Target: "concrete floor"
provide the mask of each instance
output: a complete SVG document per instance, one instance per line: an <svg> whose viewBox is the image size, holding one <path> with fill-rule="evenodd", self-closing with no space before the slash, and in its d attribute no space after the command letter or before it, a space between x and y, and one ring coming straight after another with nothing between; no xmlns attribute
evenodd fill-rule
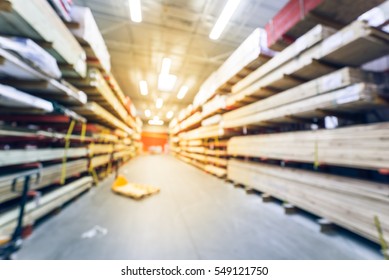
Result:
<svg viewBox="0 0 389 280"><path fill-rule="evenodd" d="M319 232L319 228L313 219L303 215L286 216L281 206L275 203L263 203L258 195L247 195L244 190L235 188L230 184L205 173L170 156L140 156L122 168L122 172L133 182L151 184L161 187L161 193L139 202L113 194L109 189L113 180L112 176L92 190L35 229L32 236L27 239L18 255L18 259L381 259L377 249L369 243L341 232L329 236ZM91 238L82 238L82 234L97 226L108 230L106 234L101 234Z"/></svg>

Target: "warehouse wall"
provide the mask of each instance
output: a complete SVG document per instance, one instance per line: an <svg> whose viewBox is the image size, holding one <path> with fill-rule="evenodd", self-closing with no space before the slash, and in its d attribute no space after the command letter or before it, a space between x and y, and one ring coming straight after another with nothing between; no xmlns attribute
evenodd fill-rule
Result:
<svg viewBox="0 0 389 280"><path fill-rule="evenodd" d="M168 141L168 132L167 127L161 126L162 127L152 126L145 126L143 129L142 136L141 140L143 144L143 151L146 152L158 153L161 152L166 152Z"/></svg>

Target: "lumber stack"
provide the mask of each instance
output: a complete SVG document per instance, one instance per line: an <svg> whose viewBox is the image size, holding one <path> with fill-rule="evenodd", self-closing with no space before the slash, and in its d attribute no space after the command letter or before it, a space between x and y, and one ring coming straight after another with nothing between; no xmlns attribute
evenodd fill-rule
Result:
<svg viewBox="0 0 389 280"><path fill-rule="evenodd" d="M312 119L316 117L325 117L331 112L336 112L333 114L350 113L354 113L381 107L387 106L388 102L380 96L377 86L373 84L357 83L340 89L292 103L267 110L251 115L249 115L232 120L225 121L223 125L226 128L236 127L255 124L268 126L277 123L282 123L299 122L303 119Z"/></svg>
<svg viewBox="0 0 389 280"><path fill-rule="evenodd" d="M331 36L305 51L298 56L274 70L270 72L265 71L265 75L261 75L261 70L254 71L245 79L235 85L232 90L233 94L229 98L226 104L233 104L238 101L243 100L247 97L253 95L262 95L261 90L271 87L280 90L285 90L302 83L303 80L308 80L316 78L334 71L334 65L351 66L359 66L367 62L385 55L389 52L388 45L389 35L382 31L369 27L367 23L359 21L355 21ZM283 52L278 55L282 56Z"/></svg>
<svg viewBox="0 0 389 280"><path fill-rule="evenodd" d="M63 172L62 168L62 164L54 164L43 167L41 171L41 177L37 184L32 184L30 189L40 189L54 184L59 182ZM13 173L0 176L0 203L13 199L20 196L20 192L12 192L12 186L13 182L16 177L23 178L22 176L28 171L20 171L18 172L13 172ZM77 160L69 161L66 165L66 172L64 173L66 178L70 178L85 173L87 170L88 163L86 159L79 159ZM22 189L23 185L23 180L19 179L14 187L18 190ZM36 182L33 179L32 182Z"/></svg>
<svg viewBox="0 0 389 280"><path fill-rule="evenodd" d="M389 239L389 221L387 213L389 213L389 188L387 184L382 184L366 181L308 171L292 168L281 167L277 166L236 160L229 160L228 165L228 179L265 193L292 204L300 208L313 213L369 239L378 243L380 242L379 237L374 221L375 217L379 218L385 239Z"/></svg>
<svg viewBox="0 0 389 280"><path fill-rule="evenodd" d="M0 0L0 33L5 35L12 36L26 37L38 42L47 49L48 52L54 56L60 65L64 76L75 76L84 77L86 73L86 56L84 51L80 45L61 20L52 8L47 1L35 0L28 1L18 0Z"/></svg>
<svg viewBox="0 0 389 280"><path fill-rule="evenodd" d="M0 150L0 167L5 166L21 164L47 161L59 159L63 158L65 154L69 158L85 157L87 154L87 148L72 148L68 149L60 148L49 148L47 149L24 149L4 150Z"/></svg>
<svg viewBox="0 0 389 280"><path fill-rule="evenodd" d="M24 225L29 225L33 224L38 220L64 204L75 197L89 189L92 185L92 177L85 176L58 189L54 191L50 192L46 194L41 197L38 204L34 201L29 202L26 206L25 211L23 222ZM19 214L19 209L15 208L8 211L0 215L0 231L1 235L10 235L13 231L16 226L17 222L17 218Z"/></svg>
<svg viewBox="0 0 389 280"><path fill-rule="evenodd" d="M98 69L92 69L94 68L88 70L87 78L79 80L80 79L73 79L69 80L76 86L82 90L86 93L90 102L96 102L105 109L111 112L118 117L128 125L133 125L133 123L126 123L129 119L128 113L124 106L116 96Z"/></svg>
<svg viewBox="0 0 389 280"><path fill-rule="evenodd" d="M84 92L77 89L68 83L62 80L60 81L52 78L42 73L37 69L35 69L10 52L0 48L0 82L39 97L58 102L64 105L81 105L86 103L87 98Z"/></svg>
<svg viewBox="0 0 389 280"><path fill-rule="evenodd" d="M277 50L281 50L305 33L316 24L321 23L338 29L348 24L357 19L360 15L384 2L384 0L369 0L371 1L358 0L290 0L272 19L265 27L268 40L268 46L272 49Z"/></svg>
<svg viewBox="0 0 389 280"><path fill-rule="evenodd" d="M89 188L101 178L105 176L136 155L140 149L141 120L136 117L136 110L129 97L124 94L110 70L110 58L104 42L91 13L88 8L76 7L66 17L67 25L64 24L52 7L58 8L57 12L63 16L61 3L53 3L51 7L46 0L0 0L0 174L0 235L11 233L16 223L21 185L23 180L19 179L16 192L11 188L15 178L25 175L32 168L41 167L41 181L30 186L43 194L39 206L32 202L27 205L25 223L30 224L41 218ZM21 38L11 39L6 36L16 36Z"/></svg>
<svg viewBox="0 0 389 280"><path fill-rule="evenodd" d="M304 26L291 22L301 33L281 51L267 61L262 62L250 69L228 69L233 73L242 72L220 87L216 84L217 70L206 80L191 106L186 109L170 125L174 156L219 177L227 176L231 180L266 193L327 219L375 242L379 241L373 218L379 216L387 239L389 231L389 221L385 214L388 210L388 181L386 175L389 169L388 153L389 143L389 99L387 93L389 77L385 67L377 66L376 60L385 58L389 53L389 37L380 24L371 26L366 22L352 20L375 4L355 0L355 7L351 4L348 12L344 10L345 20L341 26L315 20L315 25L306 17L300 22L310 23ZM202 116L201 122L183 132L179 128L181 123L200 112ZM312 7L309 17L329 3L336 4L333 0L316 0L317 11ZM341 1L340 6L350 1ZM298 1L305 4L312 1ZM359 179L350 179L351 175Z"/></svg>
<svg viewBox="0 0 389 280"><path fill-rule="evenodd" d="M236 156L244 156L273 159L323 164L377 170L389 168L388 152L389 150L389 122L375 124L354 126L328 130L304 131L235 137L231 138L228 144L228 154Z"/></svg>
<svg viewBox="0 0 389 280"><path fill-rule="evenodd" d="M77 25L70 25L70 30L76 38L83 48L86 54L88 67L96 67L108 73L110 72L111 68L110 56L109 54L103 38L100 32L90 9L86 7L76 6L72 6L72 12L71 14L73 22L77 22Z"/></svg>

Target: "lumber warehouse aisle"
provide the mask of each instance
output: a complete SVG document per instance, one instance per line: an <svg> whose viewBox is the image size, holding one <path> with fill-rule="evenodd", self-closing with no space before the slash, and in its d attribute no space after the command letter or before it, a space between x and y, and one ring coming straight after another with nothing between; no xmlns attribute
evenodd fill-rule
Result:
<svg viewBox="0 0 389 280"><path fill-rule="evenodd" d="M141 201L134 201L111 193L112 176L60 212L37 227L30 238L26 240L18 255L19 259L374 259L381 258L374 248L364 242L341 233L330 235L320 234L318 225L312 220L302 215L285 216L281 206L275 203L263 203L258 195L247 195L243 190L203 172L170 156L165 155L139 156L123 167L120 171L131 181L153 185L161 187L161 193ZM82 238L83 233L87 232L98 225L102 232L91 238Z"/></svg>

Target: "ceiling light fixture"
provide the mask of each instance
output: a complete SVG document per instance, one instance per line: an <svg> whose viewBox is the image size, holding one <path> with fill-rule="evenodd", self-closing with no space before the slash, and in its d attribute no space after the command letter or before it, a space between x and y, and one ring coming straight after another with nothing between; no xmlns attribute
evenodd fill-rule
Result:
<svg viewBox="0 0 389 280"><path fill-rule="evenodd" d="M132 21L138 23L142 21L141 5L140 0L129 0L130 16Z"/></svg>
<svg viewBox="0 0 389 280"><path fill-rule="evenodd" d="M148 121L148 124L151 125L163 125L164 123L164 121L160 120L158 116L155 116L153 119Z"/></svg>
<svg viewBox="0 0 389 280"><path fill-rule="evenodd" d="M179 99L183 99L187 93L189 88L187 88L189 87L185 85L181 87L177 95L178 100Z"/></svg>
<svg viewBox="0 0 389 280"><path fill-rule="evenodd" d="M173 111L168 111L166 115L167 120L168 119L171 119L173 117L174 113Z"/></svg>
<svg viewBox="0 0 389 280"><path fill-rule="evenodd" d="M162 63L161 71L160 74L165 75L169 75L170 69L172 62L170 58L163 58Z"/></svg>
<svg viewBox="0 0 389 280"><path fill-rule="evenodd" d="M141 80L139 83L140 91L141 95L145 96L148 95L148 86L146 81L145 80Z"/></svg>
<svg viewBox="0 0 389 280"><path fill-rule="evenodd" d="M149 118L151 115L151 111L148 109L146 109L145 112L144 111L146 117Z"/></svg>
<svg viewBox="0 0 389 280"><path fill-rule="evenodd" d="M158 109L162 108L163 104L163 99L161 98L157 98L156 103L156 108L158 108Z"/></svg>
<svg viewBox="0 0 389 280"><path fill-rule="evenodd" d="M219 39L228 22L231 18L236 9L240 2L240 0L228 0L228 1L224 7L223 10L215 24L209 36L210 39L215 40Z"/></svg>
<svg viewBox="0 0 389 280"><path fill-rule="evenodd" d="M169 92L172 91L175 85L177 78L178 77L174 75L161 73L158 78L158 89L161 91Z"/></svg>

